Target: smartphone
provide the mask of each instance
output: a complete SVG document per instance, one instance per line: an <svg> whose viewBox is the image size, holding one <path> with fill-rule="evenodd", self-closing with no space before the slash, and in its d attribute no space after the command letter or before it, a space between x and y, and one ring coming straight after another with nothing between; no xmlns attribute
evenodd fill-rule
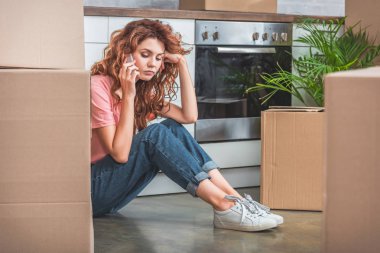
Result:
<svg viewBox="0 0 380 253"><path fill-rule="evenodd" d="M127 63L135 61L134 60L132 54L127 54L127 58L126 61Z"/></svg>
<svg viewBox="0 0 380 253"><path fill-rule="evenodd" d="M127 56L125 57L127 57L126 61L127 63L135 61L134 60L134 59L132 55L133 54L127 54ZM138 80L139 78L138 74L137 76L136 76Z"/></svg>

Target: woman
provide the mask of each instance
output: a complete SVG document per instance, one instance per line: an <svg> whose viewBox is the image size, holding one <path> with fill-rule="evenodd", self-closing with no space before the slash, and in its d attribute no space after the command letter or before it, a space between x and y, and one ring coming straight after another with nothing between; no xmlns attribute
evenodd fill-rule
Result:
<svg viewBox="0 0 380 253"><path fill-rule="evenodd" d="M105 50L105 58L93 65L91 71L91 75L92 162L91 166L92 178L92 201L94 217L116 212L136 197L160 170L193 196L198 196L214 208L214 226L220 228L248 231L256 231L273 228L283 221L281 216L272 214L249 197L243 198L227 182L220 173L217 166L192 137L181 124L188 124L197 121L197 104L194 90L184 55L190 52L181 48L180 39L174 35L170 26L157 21L145 19L128 23L124 29L116 31L112 34L111 42ZM176 94L175 79L179 73L182 102L181 108L171 103ZM163 122L147 126L148 121L158 116L166 118Z"/></svg>

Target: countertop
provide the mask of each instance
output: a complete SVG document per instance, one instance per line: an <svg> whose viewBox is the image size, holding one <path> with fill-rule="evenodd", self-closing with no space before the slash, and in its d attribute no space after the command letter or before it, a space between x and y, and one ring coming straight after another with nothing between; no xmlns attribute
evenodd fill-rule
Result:
<svg viewBox="0 0 380 253"><path fill-rule="evenodd" d="M309 16L291 15L283 14L261 13L238 12L212 11L179 10L151 9L139 9L112 7L100 7L84 6L84 16L105 16L128 17L160 18L187 19L214 20L252 21L263 22L274 22L295 23L299 19L306 17L311 17L324 20L331 19L338 19L342 17Z"/></svg>

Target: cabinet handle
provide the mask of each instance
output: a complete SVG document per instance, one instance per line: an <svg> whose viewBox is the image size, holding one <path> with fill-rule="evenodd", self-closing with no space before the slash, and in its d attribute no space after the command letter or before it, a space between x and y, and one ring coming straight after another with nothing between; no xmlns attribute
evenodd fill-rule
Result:
<svg viewBox="0 0 380 253"><path fill-rule="evenodd" d="M220 53L231 53L250 54L274 54L276 53L276 49L274 48L247 48L229 47L217 47L217 52Z"/></svg>

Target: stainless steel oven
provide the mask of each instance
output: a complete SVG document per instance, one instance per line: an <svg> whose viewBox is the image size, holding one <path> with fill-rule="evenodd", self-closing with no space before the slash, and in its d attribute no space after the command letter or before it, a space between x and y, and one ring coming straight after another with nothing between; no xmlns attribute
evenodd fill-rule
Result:
<svg viewBox="0 0 380 253"><path fill-rule="evenodd" d="M260 139L260 112L272 105L291 105L291 95L284 92L279 92L266 104L262 106L260 98L268 92L264 90L259 93L252 93L246 94L245 90L250 86L263 81L261 77L262 73L272 73L280 67L291 72L291 63L292 24L286 23L269 23L247 22L217 21L196 21L195 38L196 51L195 62L195 85L199 115L198 120L195 125L195 138L200 142L206 142Z"/></svg>

